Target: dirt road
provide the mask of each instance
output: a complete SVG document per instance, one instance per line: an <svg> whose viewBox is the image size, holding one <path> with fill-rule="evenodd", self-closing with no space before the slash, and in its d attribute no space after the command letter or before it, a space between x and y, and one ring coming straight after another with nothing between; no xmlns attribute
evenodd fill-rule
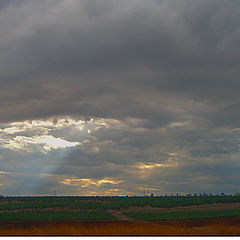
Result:
<svg viewBox="0 0 240 240"><path fill-rule="evenodd" d="M109 210L110 213L118 218L119 221L127 221L137 223L143 223L145 222L134 218L132 218L128 216L127 216L124 214L119 210Z"/></svg>

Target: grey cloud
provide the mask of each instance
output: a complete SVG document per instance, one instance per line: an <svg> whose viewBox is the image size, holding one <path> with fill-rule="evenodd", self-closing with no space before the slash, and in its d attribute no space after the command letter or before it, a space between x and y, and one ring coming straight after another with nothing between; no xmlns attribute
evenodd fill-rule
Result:
<svg viewBox="0 0 240 240"><path fill-rule="evenodd" d="M200 2L184 1L151 1L147 4L143 1L125 1L122 5L115 1L90 2L86 1L73 1L70 5L67 1L47 2L25 1L19 6L13 4L8 8L7 23L2 25L6 31L2 31L4 37L1 43L3 51L2 57L1 84L3 93L1 103L2 121L45 117L55 115L75 115L91 117L108 117L119 118L132 117L148 119L153 123L166 124L177 118L183 119L188 117L171 110L171 97L177 97L176 101L181 102L179 108L184 108L185 102L192 99L196 102L204 101L216 108L216 112L220 108L219 103L225 103L229 106L236 102L237 94L237 86L236 78L239 72L233 69L238 61L237 47L238 31L238 3L231 1L226 5L224 1ZM233 110L225 109L211 115L207 112L202 116L216 122L219 114L226 121L223 113L236 111L235 106ZM221 97L224 95L231 99L227 101ZM23 20L20 26L18 18ZM231 58L235 59L230 66Z"/></svg>
<svg viewBox="0 0 240 240"><path fill-rule="evenodd" d="M21 152L17 155L9 150L4 150L0 154L1 169L7 170L21 168L25 171L34 171L45 164L51 166L51 172L62 177L91 178L116 177L126 179L125 189L131 190L147 181L150 185L163 191L192 191L189 181L199 181L199 191L205 187L220 189L220 175L230 184L239 181L235 170L239 167L237 162L239 133L230 130L239 127L239 56L239 38L240 2L232 0L181 0L119 1L115 0L47 1L24 0L26 1L0 1L0 51L0 123L34 119L43 119L71 116L73 118L86 120L99 118L119 120L118 124L94 131L94 126L86 125L80 134L71 126L57 130L49 128L49 134L59 138L63 136L70 141L88 141L74 148L70 152L54 151L46 156ZM176 153L172 160L177 166L168 168L167 172L160 168L152 169L152 176L147 174L145 178L141 178L141 171L131 167L137 164L167 163L171 157L168 153ZM57 183L58 178L49 178L51 189L55 186L60 191L62 186ZM223 173L224 164L228 164L228 172L235 176L230 177ZM29 130L20 134L28 137L33 133ZM44 181L39 186L39 191L44 189L47 185ZM210 139L224 139L218 142ZM89 135L86 130L92 130ZM31 163L36 162L35 168Z"/></svg>

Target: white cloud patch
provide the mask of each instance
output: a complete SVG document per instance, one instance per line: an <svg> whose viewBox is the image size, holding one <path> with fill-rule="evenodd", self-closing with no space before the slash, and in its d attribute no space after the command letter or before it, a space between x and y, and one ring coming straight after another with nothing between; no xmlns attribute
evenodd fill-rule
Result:
<svg viewBox="0 0 240 240"><path fill-rule="evenodd" d="M52 136L43 136L33 139L35 143L42 143L46 146L43 147L47 150L62 148L71 147L75 146L81 143L79 142L70 142L60 138L56 138Z"/></svg>
<svg viewBox="0 0 240 240"><path fill-rule="evenodd" d="M68 117L64 118L41 120L35 120L29 121L15 122L4 124L2 129L0 129L0 146L3 148L10 149L16 151L21 150L29 152L36 151L37 149L44 152L49 151L56 149L62 149L70 147L74 147L81 144L81 142L87 141L88 135L93 132L98 130L103 127L106 128L110 125L115 122L110 119L106 120L106 122L102 119L92 119L88 121L78 120ZM99 151L98 147L94 147L88 150L92 152L97 152ZM74 135L75 141L71 141L72 135ZM71 139L66 139L66 136L70 138Z"/></svg>
<svg viewBox="0 0 240 240"><path fill-rule="evenodd" d="M51 151L49 150L61 148L72 147L77 145L81 143L77 142L70 142L60 138L56 138L50 135L42 135L44 136L32 137L18 136L13 138L13 139L8 141L8 143L3 145L3 147L8 148L14 150L24 149L28 149L31 148L30 144L36 144L42 146L44 150Z"/></svg>
<svg viewBox="0 0 240 240"><path fill-rule="evenodd" d="M81 120L76 121L76 120L69 118L63 118L61 119L39 120L16 122L10 123L4 125L0 132L0 147L10 149L15 151L22 150L29 152L38 150L41 151L50 151L54 149L61 149L70 147L74 147L80 144L80 141L74 141L66 140L64 136L54 136L54 134L58 134L62 129L69 128L75 128L79 131L83 130L84 124L85 122Z"/></svg>
<svg viewBox="0 0 240 240"><path fill-rule="evenodd" d="M79 142L71 142L60 138L56 138L50 135L45 135L41 136L28 137L24 136L17 136L11 139L6 140L4 144L2 144L2 147L16 151L19 150L24 150L30 152L36 150L36 149L32 147L32 145L36 145L41 149L39 150L49 151L53 149L65 148L69 147L73 147L81 143Z"/></svg>
<svg viewBox="0 0 240 240"><path fill-rule="evenodd" d="M60 119L40 120L25 121L19 122L13 122L8 124L7 123L5 128L1 129L0 131L6 134L13 134L27 131L48 132L52 129L58 129L66 127L75 126L77 126L80 130L85 121L79 120L79 121L69 118L58 118Z"/></svg>

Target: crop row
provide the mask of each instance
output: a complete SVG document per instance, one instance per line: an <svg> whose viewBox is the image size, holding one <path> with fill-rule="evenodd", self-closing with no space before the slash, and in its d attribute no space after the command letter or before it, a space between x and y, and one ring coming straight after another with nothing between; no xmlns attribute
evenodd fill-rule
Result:
<svg viewBox="0 0 240 240"><path fill-rule="evenodd" d="M240 216L240 209L235 209L233 210L225 210L205 211L191 211L171 212L158 213L156 212L122 212L126 215L130 217L146 221L150 221L171 220L185 220L202 219L230 217L235 217Z"/></svg>
<svg viewBox="0 0 240 240"><path fill-rule="evenodd" d="M86 212L87 211L81 212L63 212L65 211L57 212L50 211L48 212L37 212L32 211L34 212L16 212L0 213L0 221L12 221L10 220L19 221L41 221L52 220L50 221L57 220L66 220L64 221L73 220L116 220L117 218L106 211L102 211Z"/></svg>
<svg viewBox="0 0 240 240"><path fill-rule="evenodd" d="M1 210L23 209L30 208L36 209L39 208L54 208L52 207L62 208L88 210L99 210L118 209L132 207L142 207L146 206L159 207L170 207L185 206L206 204L219 203L236 202L240 202L240 197L236 196L195 196L191 197L94 197L89 198L73 197L42 197L16 198L14 202L12 197L10 202L7 197L1 200L0 209Z"/></svg>

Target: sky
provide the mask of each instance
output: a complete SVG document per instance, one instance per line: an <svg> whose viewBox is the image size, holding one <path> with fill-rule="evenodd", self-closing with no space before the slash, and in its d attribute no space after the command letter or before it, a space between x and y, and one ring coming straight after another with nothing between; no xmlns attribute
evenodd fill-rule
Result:
<svg viewBox="0 0 240 240"><path fill-rule="evenodd" d="M196 193L231 193L240 192L240 98L239 94L240 58L240 1L231 0L54 0L0 0L0 194L11 196L22 195L30 196L39 195L77 195L81 196L122 195L143 195L144 191L148 194L162 195Z"/></svg>

